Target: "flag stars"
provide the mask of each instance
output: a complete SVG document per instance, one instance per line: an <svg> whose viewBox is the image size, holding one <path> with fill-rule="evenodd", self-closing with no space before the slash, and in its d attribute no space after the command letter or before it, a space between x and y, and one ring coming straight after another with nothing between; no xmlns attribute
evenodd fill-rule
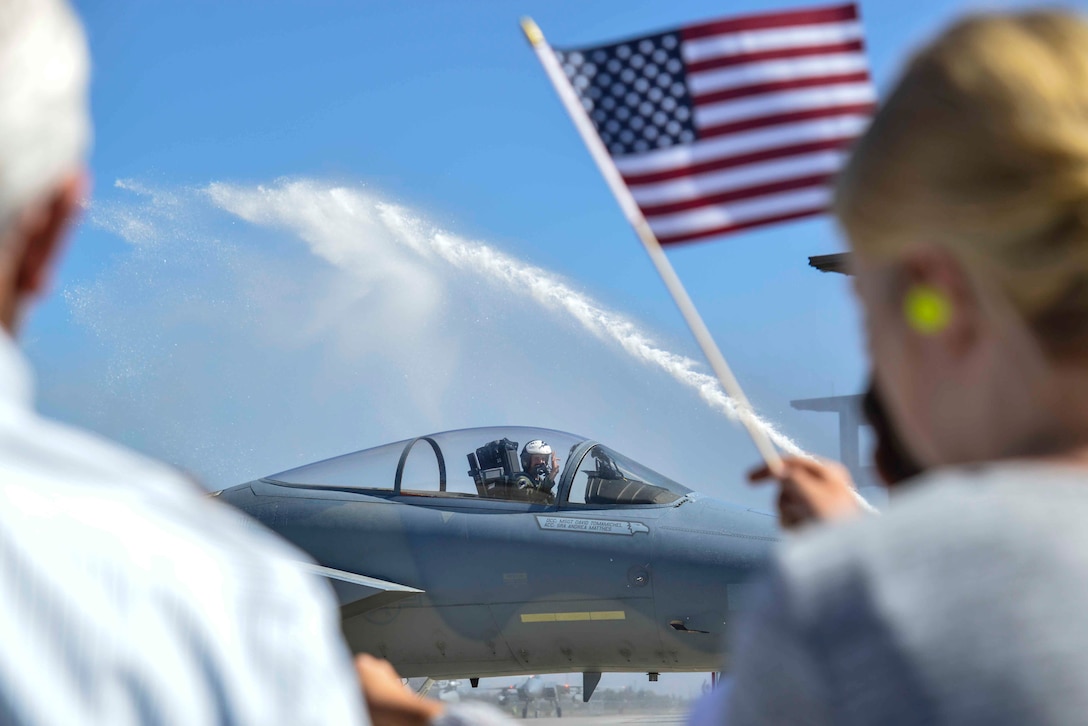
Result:
<svg viewBox="0 0 1088 726"><path fill-rule="evenodd" d="M612 45L586 49L556 52L559 61L605 144L614 156L636 153L695 141L696 135L690 110L691 100L686 85L678 32L669 32Z"/></svg>
<svg viewBox="0 0 1088 726"><path fill-rule="evenodd" d="M842 166L836 155L817 150L835 147L865 131L867 114L876 102L871 83L860 73L866 67L855 4L720 19L607 44L555 51L556 59L544 57L550 79L557 83L565 106L575 115L580 131L588 136L596 154L603 143L653 232L665 243L687 241L815 214L826 208L830 193L827 180ZM570 94L589 101L585 116ZM860 72L855 81L843 79L846 67ZM704 84L697 99L695 89Z"/></svg>

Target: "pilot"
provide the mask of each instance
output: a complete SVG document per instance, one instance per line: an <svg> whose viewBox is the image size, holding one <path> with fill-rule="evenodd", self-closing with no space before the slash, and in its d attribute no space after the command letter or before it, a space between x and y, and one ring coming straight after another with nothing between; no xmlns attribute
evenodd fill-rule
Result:
<svg viewBox="0 0 1088 726"><path fill-rule="evenodd" d="M522 473L518 478L519 488L536 490L549 499L554 496L555 478L559 470L559 460L552 447L542 439L535 439L526 443L522 450L520 457Z"/></svg>

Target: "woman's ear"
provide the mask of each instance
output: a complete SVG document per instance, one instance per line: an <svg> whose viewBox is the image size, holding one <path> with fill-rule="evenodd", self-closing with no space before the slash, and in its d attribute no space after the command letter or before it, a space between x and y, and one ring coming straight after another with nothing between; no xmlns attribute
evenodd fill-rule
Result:
<svg viewBox="0 0 1088 726"><path fill-rule="evenodd" d="M966 354L977 341L985 325L976 291L959 260L945 250L928 247L912 250L901 258L899 281L895 292L905 323L916 335L941 341L948 352L955 356Z"/></svg>

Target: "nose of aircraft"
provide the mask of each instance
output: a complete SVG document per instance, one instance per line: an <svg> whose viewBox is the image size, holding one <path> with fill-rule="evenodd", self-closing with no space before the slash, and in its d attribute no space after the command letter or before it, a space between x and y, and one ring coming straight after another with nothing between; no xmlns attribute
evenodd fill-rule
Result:
<svg viewBox="0 0 1088 726"><path fill-rule="evenodd" d="M697 497L675 508L658 526L655 537L653 561L655 603L658 615L667 625L666 637L676 647L710 651L719 650L731 618L743 608L753 580L765 566L779 534L775 516L704 497Z"/></svg>

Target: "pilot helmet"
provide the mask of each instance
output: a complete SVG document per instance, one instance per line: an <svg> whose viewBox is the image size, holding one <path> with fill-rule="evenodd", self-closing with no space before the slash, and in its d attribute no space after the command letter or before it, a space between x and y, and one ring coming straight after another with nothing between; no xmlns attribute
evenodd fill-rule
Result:
<svg viewBox="0 0 1088 726"><path fill-rule="evenodd" d="M535 439L526 443L522 450L520 458L523 471L532 474L542 473L546 476L554 476L558 469L558 461L551 446L543 440Z"/></svg>

